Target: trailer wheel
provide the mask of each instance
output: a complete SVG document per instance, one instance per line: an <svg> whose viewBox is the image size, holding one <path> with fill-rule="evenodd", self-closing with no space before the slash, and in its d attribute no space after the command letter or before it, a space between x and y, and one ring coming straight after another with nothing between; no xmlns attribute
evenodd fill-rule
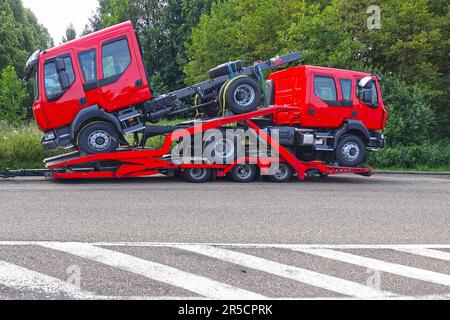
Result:
<svg viewBox="0 0 450 320"><path fill-rule="evenodd" d="M96 121L88 124L81 129L78 135L77 141L77 145L79 149L89 154L108 153L113 152L117 150L119 146L119 134L116 129L112 124L106 122L100 121Z"/></svg>
<svg viewBox="0 0 450 320"><path fill-rule="evenodd" d="M231 80L224 85L225 87L223 93L223 99L227 108L236 114L243 114L255 111L261 104L262 96L262 92L259 84L254 80L250 78L244 77L236 78ZM223 107L223 101L222 104Z"/></svg>
<svg viewBox="0 0 450 320"><path fill-rule="evenodd" d="M247 183L251 182L255 180L257 175L257 168L255 165L243 164L237 164L232 170L230 174L231 179L236 182L241 183Z"/></svg>
<svg viewBox="0 0 450 320"><path fill-rule="evenodd" d="M202 183L206 182L210 180L212 176L212 170L208 168L188 168L183 171L183 176L186 181L194 183Z"/></svg>
<svg viewBox="0 0 450 320"><path fill-rule="evenodd" d="M285 163L280 163L276 165L275 172L273 175L268 176L269 180L275 183L283 183L291 181L291 180L293 176L293 170L290 165L289 165Z"/></svg>
<svg viewBox="0 0 450 320"><path fill-rule="evenodd" d="M339 142L336 151L336 158L340 166L347 167L357 167L363 164L365 158L366 152L366 148L364 143L362 139L355 135L345 135Z"/></svg>

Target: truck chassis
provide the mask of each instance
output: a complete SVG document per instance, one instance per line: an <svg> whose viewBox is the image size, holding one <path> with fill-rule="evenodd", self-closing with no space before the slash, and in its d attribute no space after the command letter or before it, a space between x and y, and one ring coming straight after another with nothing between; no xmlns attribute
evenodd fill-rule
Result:
<svg viewBox="0 0 450 320"><path fill-rule="evenodd" d="M45 176L56 180L87 179L116 179L145 177L163 174L170 176L189 170L198 169L206 169L214 173L216 177L225 177L238 165L251 162L256 164L261 172L267 172L271 163L283 163L289 165L299 180L304 180L308 176L325 176L340 174L355 174L365 176L371 176L371 169L365 168L353 168L332 166L326 165L321 162L305 162L301 161L277 141L271 138L264 129L255 124L254 118L272 116L278 112L287 111L291 108L274 106L245 114L219 118L192 124L181 131L166 129L170 132L166 135L163 145L160 149L152 150L141 147L136 147L115 152L90 155L85 155L78 151L51 158L45 159L44 162L47 169L25 170L0 170L0 177L9 178L22 176ZM169 155L174 142L186 136L213 129L219 129L234 123L238 123L254 130L260 139L264 140L279 156L275 158L247 157L239 159L229 164L213 164L205 162L199 163L174 163ZM193 182L205 182L203 181L195 181L189 180Z"/></svg>

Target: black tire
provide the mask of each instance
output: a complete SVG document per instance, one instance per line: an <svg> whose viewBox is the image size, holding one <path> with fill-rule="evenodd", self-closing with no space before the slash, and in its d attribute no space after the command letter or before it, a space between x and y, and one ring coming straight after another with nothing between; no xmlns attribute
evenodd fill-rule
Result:
<svg viewBox="0 0 450 320"><path fill-rule="evenodd" d="M185 169L183 172L183 176L186 181L193 183L202 183L206 182L210 180L212 176L212 170L208 168L188 168L190 169Z"/></svg>
<svg viewBox="0 0 450 320"><path fill-rule="evenodd" d="M271 106L275 104L275 86L274 81L270 80L267 80L266 83L266 106Z"/></svg>
<svg viewBox="0 0 450 320"><path fill-rule="evenodd" d="M80 131L77 137L77 145L80 150L88 154L108 153L115 152L119 147L120 136L116 128L111 124L106 122L98 121L96 122L92 122L84 126Z"/></svg>
<svg viewBox="0 0 450 320"><path fill-rule="evenodd" d="M244 67L244 62L241 60L237 60L239 61L230 62L220 65L215 68L211 69L208 73L208 74L211 80L212 79L217 78L225 75L229 75L230 71L230 67L231 68L233 72L237 72L243 69Z"/></svg>
<svg viewBox="0 0 450 320"><path fill-rule="evenodd" d="M254 80L250 78L239 78L233 79L229 82L224 85L225 88L223 94L226 106L226 108L236 114L243 114L255 111L261 104L262 96L262 92L259 84Z"/></svg>
<svg viewBox="0 0 450 320"><path fill-rule="evenodd" d="M300 161L307 162L309 162L314 161L318 159L318 153L311 147L305 147L303 148L299 148L296 153L297 157Z"/></svg>
<svg viewBox="0 0 450 320"><path fill-rule="evenodd" d="M278 165L277 163L275 170L277 171L272 175L268 176L269 180L275 183L283 183L291 181L293 176L293 172L294 172L292 168L289 164L285 163L279 163Z"/></svg>
<svg viewBox="0 0 450 320"><path fill-rule="evenodd" d="M257 168L255 165L243 164L238 164L231 170L230 174L230 178L234 181L240 183L249 183L255 180L257 176Z"/></svg>
<svg viewBox="0 0 450 320"><path fill-rule="evenodd" d="M366 152L366 147L362 139L355 135L346 135L341 138L338 144L337 148L335 152L337 161L341 167L357 167L363 164L365 160Z"/></svg>

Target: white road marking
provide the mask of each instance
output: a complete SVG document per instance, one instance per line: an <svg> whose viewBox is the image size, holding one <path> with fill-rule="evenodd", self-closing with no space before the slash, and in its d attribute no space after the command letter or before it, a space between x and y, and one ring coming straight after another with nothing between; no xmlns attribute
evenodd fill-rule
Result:
<svg viewBox="0 0 450 320"><path fill-rule="evenodd" d="M0 284L15 290L25 291L38 294L44 294L52 296L59 299L63 296L74 299L96 299L97 295L86 291L82 291L81 289L74 285L53 277L16 265L2 261L0 261Z"/></svg>
<svg viewBox="0 0 450 320"><path fill-rule="evenodd" d="M297 251L322 257L368 268L398 275L414 279L430 282L441 285L450 286L450 275L440 273L422 269L388 262L338 251L325 249L297 249L294 251Z"/></svg>
<svg viewBox="0 0 450 320"><path fill-rule="evenodd" d="M182 271L178 269L125 254L93 246L88 244L76 243L55 243L49 242L47 243L38 243L42 246L51 249L60 251L91 260L140 275L181 288L185 289L209 298L246 300L249 299L265 299L266 297L255 293L197 275Z"/></svg>
<svg viewBox="0 0 450 320"><path fill-rule="evenodd" d="M249 268L261 271L321 288L346 295L361 298L370 298L396 296L395 294L388 292L375 289L361 284L338 278L322 274L308 270L283 264L246 254L214 247L201 245L196 246L192 245L177 245L176 248L217 259Z"/></svg>
<svg viewBox="0 0 450 320"><path fill-rule="evenodd" d="M422 256L430 258L442 260L446 261L450 261L450 253L448 252L441 251L432 249L418 248L397 248L396 251L404 252L408 253Z"/></svg>

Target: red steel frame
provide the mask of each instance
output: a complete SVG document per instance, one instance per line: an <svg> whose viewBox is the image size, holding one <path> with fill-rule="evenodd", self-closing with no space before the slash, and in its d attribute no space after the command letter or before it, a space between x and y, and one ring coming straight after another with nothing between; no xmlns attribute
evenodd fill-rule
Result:
<svg viewBox="0 0 450 320"><path fill-rule="evenodd" d="M56 179L115 179L150 176L159 174L161 169L172 170L192 168L205 168L216 169L218 177L226 176L237 164L248 161L258 164L261 170L267 170L271 162L283 161L291 165L297 174L299 180L304 180L309 170L313 170L322 175L344 174L349 173L365 175L370 175L372 169L362 168L352 168L328 166L320 162L301 162L284 147L274 140L263 130L254 123L251 119L293 109L292 107L279 107L275 106L246 114L211 120L180 131L176 131L167 136L161 149L153 150L145 150L135 149L110 153L90 155L64 161L49 165L48 169L52 170L51 176ZM169 154L174 141L180 138L231 124L237 122L245 123L251 128L279 154L279 158L251 158L241 159L231 164L176 164L162 158ZM62 169L77 165L90 164L101 161L115 161L123 163L116 171L61 172Z"/></svg>

